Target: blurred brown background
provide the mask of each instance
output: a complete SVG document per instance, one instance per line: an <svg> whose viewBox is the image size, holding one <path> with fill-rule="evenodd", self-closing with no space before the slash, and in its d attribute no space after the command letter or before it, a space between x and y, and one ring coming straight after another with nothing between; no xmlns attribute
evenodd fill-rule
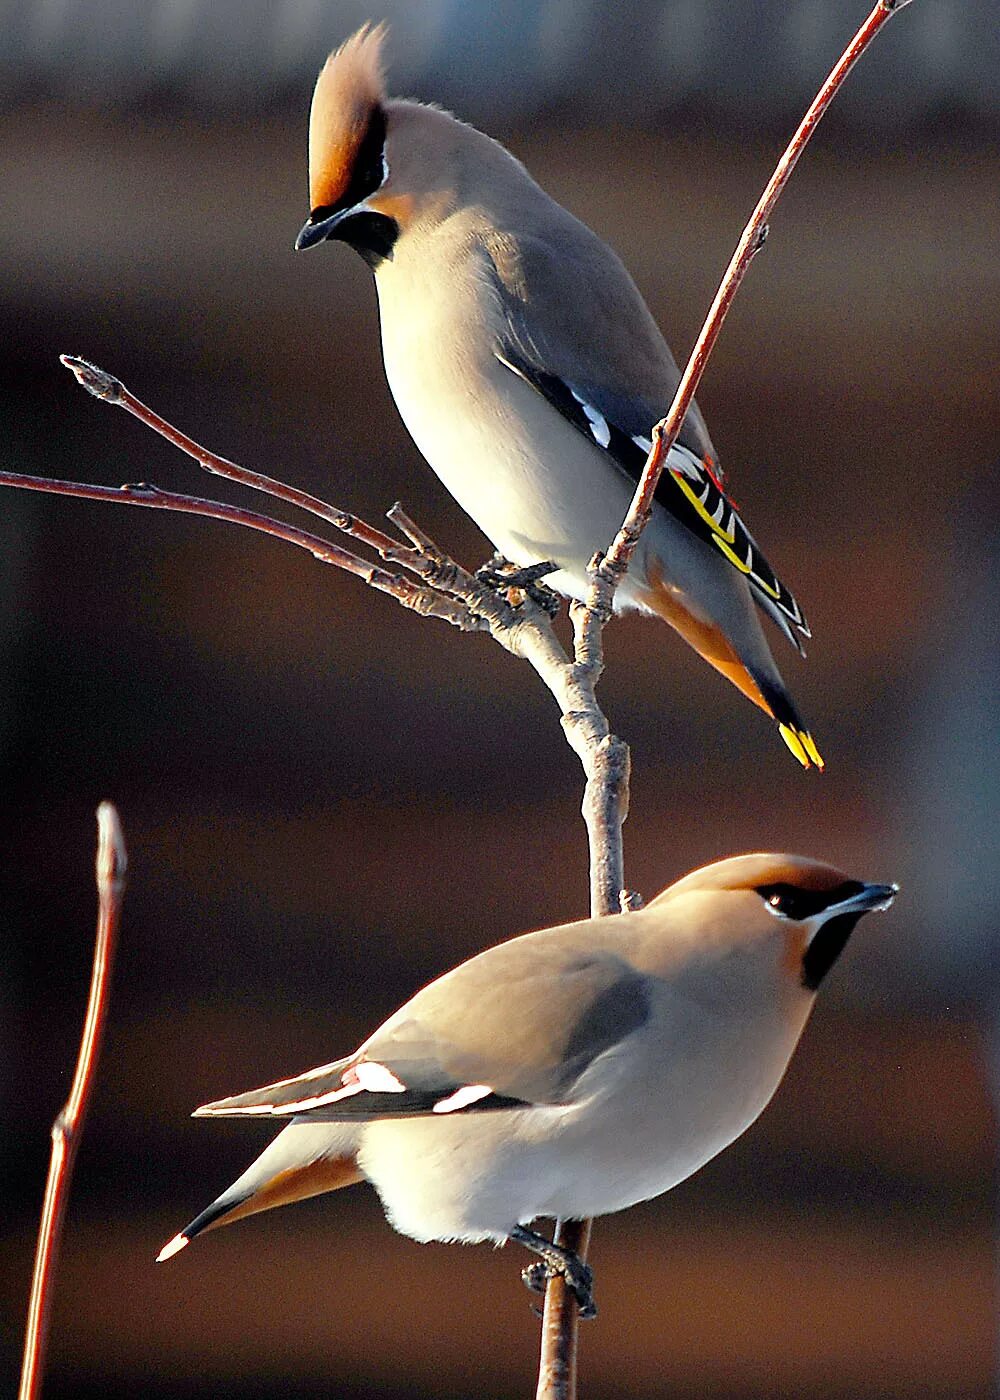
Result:
<svg viewBox="0 0 1000 1400"><path fill-rule="evenodd" d="M537 1331L512 1252L420 1247L393 1234L363 1188L254 1219L155 1268L158 1246L246 1165L266 1134L252 1125L189 1122L194 1105L341 1054L426 978L501 936L587 910L579 773L537 678L487 643L415 617L287 547L206 522L7 492L0 499L0 756L5 778L0 1019L3 1219L0 1268L4 1376L13 1386L50 1123L68 1088L91 953L93 808L105 796L120 804L133 862L101 1079L74 1186L57 1299L48 1396L524 1396L531 1391ZM774 642L786 677L829 762L824 777L801 775L765 721L661 627L631 619L611 627L604 703L635 756L628 875L648 896L695 864L755 847L800 849L905 887L894 914L864 925L834 974L778 1099L744 1140L667 1198L598 1224L594 1251L602 1316L584 1331L583 1395L985 1397L993 1389L995 1146L990 1067L998 1082L998 609L1000 29L990 0L918 0L876 41L795 176L699 394L749 526L803 603L816 635L805 666ZM21 471L212 492L212 482L125 416L86 398L56 361L61 350L86 354L213 448L375 519L395 498L469 564L488 552L404 436L382 378L370 276L344 247L291 255L306 210L305 131L311 81L327 51L365 18L390 17L393 89L444 102L503 138L544 184L622 252L679 356L685 353L783 139L866 8L860 2L415 0L365 5L339 0L27 0L0 5L3 465Z"/></svg>

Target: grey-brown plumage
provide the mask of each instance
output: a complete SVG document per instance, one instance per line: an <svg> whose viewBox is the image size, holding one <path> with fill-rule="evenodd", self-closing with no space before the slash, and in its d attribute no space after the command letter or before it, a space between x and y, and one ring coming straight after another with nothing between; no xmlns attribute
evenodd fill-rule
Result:
<svg viewBox="0 0 1000 1400"><path fill-rule="evenodd" d="M310 123L310 217L296 245L303 249L332 238L352 245L375 270L386 372L397 406L415 442L445 485L502 554L521 566L554 560L550 584L569 597L583 596L587 563L595 551L607 547L621 522L648 454L652 426L667 410L680 377L674 359L627 270L608 245L546 193L499 143L437 108L387 98L381 71L382 29L360 32L330 58L317 83ZM659 486L654 512L616 602L664 617L703 657L776 721L786 743L804 767L823 767L818 751L785 689L763 632L761 612L799 649L809 630L797 601L775 573L724 493L717 456L698 408L692 405Z"/></svg>
<svg viewBox="0 0 1000 1400"><path fill-rule="evenodd" d="M791 855L749 855L718 862L677 881L641 911L538 930L490 948L424 987L351 1055L300 1076L206 1105L197 1116L265 1117L289 1123L246 1173L162 1250L167 1259L204 1230L290 1200L367 1178L376 1187L392 1224L415 1239L495 1240L519 1237L536 1217L584 1217L612 1212L672 1188L744 1131L763 1109L784 1073L822 981L862 914L891 904L896 887L861 883L826 864Z"/></svg>

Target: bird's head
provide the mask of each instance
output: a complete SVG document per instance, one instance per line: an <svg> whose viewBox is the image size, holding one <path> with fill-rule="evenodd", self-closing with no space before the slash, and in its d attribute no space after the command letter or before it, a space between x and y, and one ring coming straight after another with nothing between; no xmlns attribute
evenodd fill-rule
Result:
<svg viewBox="0 0 1000 1400"><path fill-rule="evenodd" d="M733 857L696 870L664 891L654 903L690 896L697 897L702 925L715 929L719 940L773 944L776 936L780 963L807 994L814 994L845 947L859 919L866 913L889 908L898 892L898 885L867 883L850 877L832 865L796 855L765 853Z"/></svg>
<svg viewBox="0 0 1000 1400"><path fill-rule="evenodd" d="M446 175L450 147L461 124L444 112L412 102L390 101L386 94L383 67L384 25L364 26L330 55L318 78L311 109L309 136L310 214L294 245L300 251L329 239L348 243L374 268L391 257L400 234L429 210L440 216L454 196Z"/></svg>

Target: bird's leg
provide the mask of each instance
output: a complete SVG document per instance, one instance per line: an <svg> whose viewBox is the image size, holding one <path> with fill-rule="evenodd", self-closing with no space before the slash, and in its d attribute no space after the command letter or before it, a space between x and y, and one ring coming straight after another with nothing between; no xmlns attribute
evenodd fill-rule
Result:
<svg viewBox="0 0 1000 1400"><path fill-rule="evenodd" d="M540 1256L540 1261L522 1270L522 1279L528 1288L536 1292L544 1292L549 1279L561 1275L577 1300L581 1319L596 1317L597 1311L593 1296L593 1270L575 1254L557 1245L538 1233L516 1225L509 1237Z"/></svg>
<svg viewBox="0 0 1000 1400"><path fill-rule="evenodd" d="M540 582L548 575L556 571L558 567L553 561L545 561L521 568L516 566L499 553L495 555L476 571L476 580L506 595L512 590L518 590L526 594L551 617L557 616L562 605L559 595Z"/></svg>

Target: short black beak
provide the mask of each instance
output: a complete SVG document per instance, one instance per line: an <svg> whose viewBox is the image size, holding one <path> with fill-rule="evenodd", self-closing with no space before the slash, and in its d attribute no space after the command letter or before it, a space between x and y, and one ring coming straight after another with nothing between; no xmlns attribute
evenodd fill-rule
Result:
<svg viewBox="0 0 1000 1400"><path fill-rule="evenodd" d="M865 884L860 891L841 902L830 907L827 912L837 915L848 914L861 914L869 912L887 910L892 904L899 891L899 886L894 883L889 884Z"/></svg>
<svg viewBox="0 0 1000 1400"><path fill-rule="evenodd" d="M315 211L300 230L294 246L297 252L314 246L327 239L344 216L347 211L341 212L317 218Z"/></svg>

